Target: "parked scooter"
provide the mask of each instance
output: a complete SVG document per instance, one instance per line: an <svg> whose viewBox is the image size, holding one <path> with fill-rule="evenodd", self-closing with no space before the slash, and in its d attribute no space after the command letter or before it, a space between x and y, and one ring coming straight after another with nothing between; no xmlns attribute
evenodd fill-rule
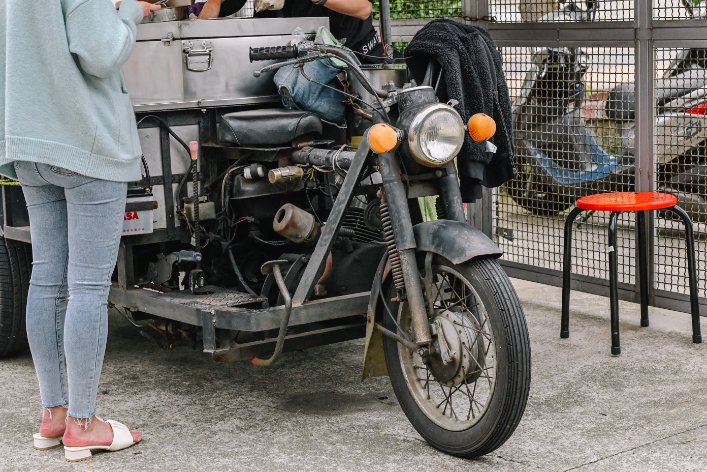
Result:
<svg viewBox="0 0 707 472"><path fill-rule="evenodd" d="M635 136L635 89L632 83L620 84L610 91L606 105L606 115L616 126L620 137L615 148L610 150L598 143L581 114L586 92L585 76L587 69L586 54L582 48L536 48L532 53L531 64L513 108L517 159L517 177L507 185L508 194L521 206L536 215L555 215L570 207L582 195L604 191L633 190ZM676 195L695 221L705 221L707 173L705 143L707 137L707 49L693 48L685 50L670 63L663 77L656 84L656 156L658 189ZM560 10L543 16L541 22L564 22L593 21L598 3L588 0L584 5L568 0ZM703 15L703 11L690 9L691 14Z"/></svg>

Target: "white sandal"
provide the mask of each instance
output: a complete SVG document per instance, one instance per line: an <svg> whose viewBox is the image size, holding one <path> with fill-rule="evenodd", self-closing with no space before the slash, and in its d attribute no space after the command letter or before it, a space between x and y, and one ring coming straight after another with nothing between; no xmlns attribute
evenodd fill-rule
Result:
<svg viewBox="0 0 707 472"><path fill-rule="evenodd" d="M41 451L52 449L57 447L61 445L61 437L53 438L47 438L38 433L33 434L34 448Z"/></svg>
<svg viewBox="0 0 707 472"><path fill-rule="evenodd" d="M113 434L113 440L110 446L102 446L64 447L65 455L65 460L73 462L88 459L92 456L92 451L104 451L113 452L125 449L136 444L128 427L118 421L110 420L104 421L112 426Z"/></svg>

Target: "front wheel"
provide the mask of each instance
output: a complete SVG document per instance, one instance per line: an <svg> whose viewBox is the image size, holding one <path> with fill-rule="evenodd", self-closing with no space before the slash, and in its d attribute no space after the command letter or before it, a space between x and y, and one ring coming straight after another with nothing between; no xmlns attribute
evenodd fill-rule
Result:
<svg viewBox="0 0 707 472"><path fill-rule="evenodd" d="M519 157L516 177L506 184L507 193L521 207L534 215L541 216L555 216L572 206L573 196L568 192L562 192L563 188L545 184L540 175L541 171L532 165L524 157Z"/></svg>
<svg viewBox="0 0 707 472"><path fill-rule="evenodd" d="M522 308L509 279L496 260L483 258L456 265L441 257L436 257L432 262L427 295L432 302L431 325L435 334L434 352L446 351L446 355L434 354L423 360L421 352L413 352L387 336L384 343L386 361L393 388L403 410L419 434L432 446L446 453L467 458L482 456L498 448L512 435L524 412L529 392L531 369L529 336ZM411 315L405 303L395 304L389 302L384 318L384 326L391 331L401 331L413 339Z"/></svg>

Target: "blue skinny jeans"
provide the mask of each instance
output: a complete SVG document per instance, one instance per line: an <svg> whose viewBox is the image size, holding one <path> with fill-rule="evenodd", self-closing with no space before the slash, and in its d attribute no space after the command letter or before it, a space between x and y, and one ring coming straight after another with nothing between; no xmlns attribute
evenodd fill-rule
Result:
<svg viewBox="0 0 707 472"><path fill-rule="evenodd" d="M81 175L59 167L23 161L14 164L27 203L31 229L33 265L27 304L27 333L38 380L43 408L68 405L70 416L80 419L92 418L96 410L96 399L106 346L108 321L107 305L112 273L115 266L121 233L126 200L127 184L100 180Z"/></svg>

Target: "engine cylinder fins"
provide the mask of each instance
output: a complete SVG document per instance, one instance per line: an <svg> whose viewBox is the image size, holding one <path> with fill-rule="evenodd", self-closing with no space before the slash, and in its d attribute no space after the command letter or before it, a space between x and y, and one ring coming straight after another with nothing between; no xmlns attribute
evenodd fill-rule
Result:
<svg viewBox="0 0 707 472"><path fill-rule="evenodd" d="M369 206L364 209L358 208L349 208L344 216L342 224L342 229L351 230L351 234L340 233L341 235L350 237L352 240L363 243L379 243L383 242L382 229L382 225L380 222L380 212L378 203L373 210L369 210ZM372 218L370 212L375 211L375 218L378 224L377 228L371 225L368 220Z"/></svg>

